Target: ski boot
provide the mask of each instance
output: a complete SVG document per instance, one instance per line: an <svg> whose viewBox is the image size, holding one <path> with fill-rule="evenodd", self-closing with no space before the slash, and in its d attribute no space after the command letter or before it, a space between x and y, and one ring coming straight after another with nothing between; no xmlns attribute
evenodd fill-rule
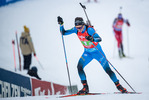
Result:
<svg viewBox="0 0 149 100"><path fill-rule="evenodd" d="M119 53L119 57L122 58L121 51L120 49L118 52Z"/></svg>
<svg viewBox="0 0 149 100"><path fill-rule="evenodd" d="M87 83L87 81L85 80L82 81L83 87L79 92L76 93L79 95L84 94L88 94L89 93L89 89Z"/></svg>
<svg viewBox="0 0 149 100"><path fill-rule="evenodd" d="M115 82L115 84L118 90L123 93L127 93L128 92L124 87L123 89L122 85L120 85L119 81L117 82Z"/></svg>
<svg viewBox="0 0 149 100"><path fill-rule="evenodd" d="M122 51L122 56L125 57L126 57L124 53Z"/></svg>
<svg viewBox="0 0 149 100"><path fill-rule="evenodd" d="M123 44L121 44L121 51L122 57L126 57L124 53L123 46Z"/></svg>

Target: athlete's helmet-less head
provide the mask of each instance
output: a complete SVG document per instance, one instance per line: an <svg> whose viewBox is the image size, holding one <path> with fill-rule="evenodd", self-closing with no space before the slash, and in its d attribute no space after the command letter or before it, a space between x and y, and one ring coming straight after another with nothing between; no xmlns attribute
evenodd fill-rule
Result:
<svg viewBox="0 0 149 100"><path fill-rule="evenodd" d="M76 17L75 20L75 26L81 25L85 25L85 24L82 17Z"/></svg>

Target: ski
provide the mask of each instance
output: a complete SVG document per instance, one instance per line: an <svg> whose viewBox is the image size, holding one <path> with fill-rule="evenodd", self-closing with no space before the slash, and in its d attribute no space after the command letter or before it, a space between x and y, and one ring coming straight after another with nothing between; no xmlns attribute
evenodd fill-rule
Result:
<svg viewBox="0 0 149 100"><path fill-rule="evenodd" d="M14 66L16 72L16 63L15 50L15 40L12 40L13 51L14 61Z"/></svg>
<svg viewBox="0 0 149 100"><path fill-rule="evenodd" d="M135 58L128 56L124 56L126 57L118 57L121 59L126 58L130 59L134 59Z"/></svg>
<svg viewBox="0 0 149 100"><path fill-rule="evenodd" d="M16 35L17 47L18 51L19 63L19 68L21 72L21 58L20 53L18 40L17 32L16 30Z"/></svg>
<svg viewBox="0 0 149 100"><path fill-rule="evenodd" d="M58 98L69 97L78 96L91 95L96 95L107 94L105 93L88 93L86 94L77 94L67 95L61 96Z"/></svg>
<svg viewBox="0 0 149 100"><path fill-rule="evenodd" d="M115 94L142 94L142 92L129 92L125 93L117 92L112 93Z"/></svg>
<svg viewBox="0 0 149 100"><path fill-rule="evenodd" d="M142 92L131 92L123 93L119 92L115 92L113 93L94 93L80 94L76 94L68 95L60 96L59 98L69 97L80 96L94 95L100 95L113 94L142 94Z"/></svg>

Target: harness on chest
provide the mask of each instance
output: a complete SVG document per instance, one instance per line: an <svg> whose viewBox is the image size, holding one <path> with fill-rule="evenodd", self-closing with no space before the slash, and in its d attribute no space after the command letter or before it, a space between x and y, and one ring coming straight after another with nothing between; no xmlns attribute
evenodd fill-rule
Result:
<svg viewBox="0 0 149 100"><path fill-rule="evenodd" d="M117 20L116 24L115 25L116 28L121 29L122 29L123 21L124 20Z"/></svg>
<svg viewBox="0 0 149 100"><path fill-rule="evenodd" d="M97 46L98 42L92 42L90 41L85 38L86 36L89 36L89 34L87 33L87 28L84 33L78 32L77 35L80 40L83 46L86 48L94 48L95 46ZM87 27L88 28L88 27Z"/></svg>

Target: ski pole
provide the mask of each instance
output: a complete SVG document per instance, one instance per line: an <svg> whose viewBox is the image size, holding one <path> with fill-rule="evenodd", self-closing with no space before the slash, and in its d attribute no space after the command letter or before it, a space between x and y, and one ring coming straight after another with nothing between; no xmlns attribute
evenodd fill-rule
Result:
<svg viewBox="0 0 149 100"><path fill-rule="evenodd" d="M35 57L36 59L41 68L44 70L44 69L42 65L36 55Z"/></svg>
<svg viewBox="0 0 149 100"><path fill-rule="evenodd" d="M129 34L128 25L127 28L127 41L128 53L128 57L129 55Z"/></svg>
<svg viewBox="0 0 149 100"><path fill-rule="evenodd" d="M92 43L94 46L99 52L106 60L113 68L120 76L127 84L131 89L135 92L135 91L125 79L117 70L110 62L99 50L96 46ZM88 21L89 21L88 16L87 18L86 10L85 12L86 7L80 3L80 4L84 10ZM91 25L91 24L90 23L90 25Z"/></svg>
<svg viewBox="0 0 149 100"><path fill-rule="evenodd" d="M119 72L112 64L106 57L102 54L96 46L92 43L94 46L99 52L106 60L113 68L120 76L127 84L134 92L136 92L131 86L125 79Z"/></svg>
<svg viewBox="0 0 149 100"><path fill-rule="evenodd" d="M19 47L18 41L17 30L16 33L16 38L18 51L19 61L19 66L21 72L21 59Z"/></svg>
<svg viewBox="0 0 149 100"><path fill-rule="evenodd" d="M116 45L116 40L114 38L114 47L113 54L113 58L114 58Z"/></svg>
<svg viewBox="0 0 149 100"><path fill-rule="evenodd" d="M12 40L13 52L14 60L14 64L15 70L16 72L16 64L15 51L15 42L16 41Z"/></svg>
<svg viewBox="0 0 149 100"><path fill-rule="evenodd" d="M71 94L72 94L72 88L70 76L68 65L66 53L65 45L63 35L61 31L61 34L63 46L65 56L65 60L67 69L67 71L69 82Z"/></svg>

